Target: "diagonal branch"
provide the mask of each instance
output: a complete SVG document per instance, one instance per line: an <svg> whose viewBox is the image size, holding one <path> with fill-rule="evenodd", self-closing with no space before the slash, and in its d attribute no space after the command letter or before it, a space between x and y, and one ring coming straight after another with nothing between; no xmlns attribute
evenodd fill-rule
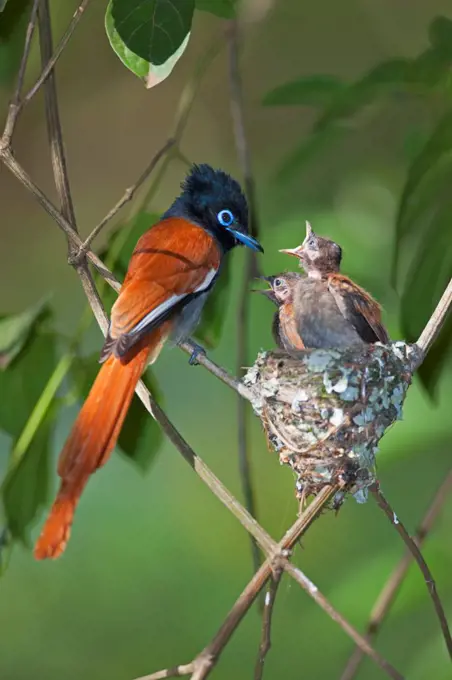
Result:
<svg viewBox="0 0 452 680"><path fill-rule="evenodd" d="M26 31L24 46L15 89L14 93L9 105L8 112L3 134L0 140L0 150L5 150L10 147L11 141L20 111L21 107L21 93L26 69L30 53L32 39L37 21L38 7L40 0L33 0L33 3Z"/></svg>
<svg viewBox="0 0 452 680"><path fill-rule="evenodd" d="M384 585L373 607L366 629L366 638L371 641L378 633L395 600L404 579L413 560L413 553L408 549ZM438 490L424 518L415 533L413 540L417 546L421 548L443 506L446 499L452 491L452 471L450 471ZM341 680L352 680L357 672L364 655L360 649L356 648L349 660L341 676Z"/></svg>
<svg viewBox="0 0 452 680"><path fill-rule="evenodd" d="M271 647L271 629L274 606L278 589L282 575L282 569L279 567L274 569L265 597L264 604L264 608L262 618L262 626L261 639L258 652L258 656L255 667L254 680L262 680L266 657Z"/></svg>
<svg viewBox="0 0 452 680"><path fill-rule="evenodd" d="M20 105L20 111L29 102L45 82L47 78L53 70L57 62L74 32L83 14L91 0L82 0L79 6L74 13L71 21L67 29L53 53L49 57L47 61L44 65L41 73L37 80L24 97Z"/></svg>
<svg viewBox="0 0 452 680"><path fill-rule="evenodd" d="M416 542L410 536L405 527L396 514L382 493L378 483L375 483L369 488L374 497L379 507L381 508L402 538L408 549L412 554L414 559L417 563L423 575L438 618L449 655L452 660L452 639L444 609L437 591L435 582L428 566L424 559Z"/></svg>
<svg viewBox="0 0 452 680"><path fill-rule="evenodd" d="M430 349L445 322L447 315L452 304L452 278L448 285L423 331L416 344L422 350L424 357ZM419 365L422 361L422 356L419 363Z"/></svg>
<svg viewBox="0 0 452 680"><path fill-rule="evenodd" d="M250 152L245 127L243 97L241 76L239 67L238 20L233 18L229 23L228 30L230 102L234 131L236 150L244 179L247 197L250 209L250 230L253 237L258 238L259 230L254 178L252 173ZM245 268L242 280L237 311L237 342L236 373L238 376L247 364L248 354L249 284L257 267L255 253L247 248L245 255ZM256 516L256 504L250 464L249 425L249 414L239 396L237 402L238 452L240 474L246 507L252 515ZM260 554L256 543L251 538L251 546L254 571L258 569L260 562Z"/></svg>

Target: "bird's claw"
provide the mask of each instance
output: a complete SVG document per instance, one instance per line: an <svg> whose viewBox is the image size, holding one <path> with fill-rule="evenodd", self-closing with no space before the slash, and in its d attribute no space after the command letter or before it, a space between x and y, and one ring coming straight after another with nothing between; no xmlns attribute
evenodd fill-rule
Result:
<svg viewBox="0 0 452 680"><path fill-rule="evenodd" d="M192 366L197 365L199 364L198 359L198 355L202 355L206 356L206 352L204 348L201 346L197 344L193 343L193 350L190 356L189 360L189 364Z"/></svg>

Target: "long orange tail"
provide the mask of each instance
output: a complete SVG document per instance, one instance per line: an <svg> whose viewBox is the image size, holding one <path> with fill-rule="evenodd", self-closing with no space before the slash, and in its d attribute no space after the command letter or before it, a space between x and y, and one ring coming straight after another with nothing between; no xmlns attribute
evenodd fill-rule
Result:
<svg viewBox="0 0 452 680"><path fill-rule="evenodd" d="M90 476L107 461L115 445L133 396L136 385L151 355L159 351L161 344L156 348L156 341L161 341L160 337L148 337L146 345L133 351L133 357L126 363L111 355L102 366L61 453L58 464L58 473L62 480L58 494L34 550L36 559L55 558L62 554L68 541L75 510L82 492Z"/></svg>

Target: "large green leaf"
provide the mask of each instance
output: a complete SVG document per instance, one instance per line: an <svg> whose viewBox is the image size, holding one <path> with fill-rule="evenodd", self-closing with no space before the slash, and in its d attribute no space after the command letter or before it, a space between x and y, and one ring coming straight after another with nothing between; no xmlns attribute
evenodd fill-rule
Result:
<svg viewBox="0 0 452 680"><path fill-rule="evenodd" d="M48 487L48 473L51 444L52 425L56 409L50 408L44 416L36 425L36 430L25 447L21 436L25 427L30 427L30 417L47 384L55 365L55 337L36 324L23 349L5 371L0 372L0 427L13 437L13 447L6 477L1 487L2 500L8 528L12 537L27 542L27 529L46 502Z"/></svg>
<svg viewBox="0 0 452 680"><path fill-rule="evenodd" d="M323 107L331 103L332 99L347 88L338 78L328 75L319 75L301 78L277 87L266 94L263 100L263 104L269 106L312 106Z"/></svg>
<svg viewBox="0 0 452 680"><path fill-rule="evenodd" d="M452 249L450 245L452 238L451 218L452 210L452 202L450 201L438 209L428 227L409 270L401 302L401 318L404 337L410 342L416 341L421 333L452 276ZM452 325L450 318L419 370L419 375L428 392L433 396L443 367L451 351Z"/></svg>
<svg viewBox="0 0 452 680"><path fill-rule="evenodd" d="M39 428L25 453L17 464L7 474L1 488L5 515L8 529L12 538L20 540L28 545L29 541L27 531L41 509L45 507L48 501L50 456L54 412L51 408Z"/></svg>
<svg viewBox="0 0 452 680"><path fill-rule="evenodd" d="M24 345L36 321L44 311L46 307L46 300L42 300L26 310L18 314L6 316L0 319L0 370L7 368L12 361L18 354Z"/></svg>
<svg viewBox="0 0 452 680"><path fill-rule="evenodd" d="M438 16L431 22L429 29L429 37L432 47L443 54L447 58L452 59L452 20L443 16Z"/></svg>
<svg viewBox="0 0 452 680"><path fill-rule="evenodd" d="M188 42L194 10L194 0L185 0L178 2L171 0L110 0L106 14L105 23L107 35L113 49L124 64L128 68L145 82L146 87L152 87L165 79L171 72L175 64L182 54Z"/></svg>
<svg viewBox="0 0 452 680"><path fill-rule="evenodd" d="M442 193L442 187L448 186L452 173L452 112L448 112L440 121L420 153L411 165L400 202L397 220L397 242L399 243L403 236L412 229L414 224L422 217L429 208L435 208L438 196Z"/></svg>
<svg viewBox="0 0 452 680"><path fill-rule="evenodd" d="M229 297L231 272L230 260L226 258L223 264L221 273L212 291L209 295L203 309L201 321L195 330L194 335L203 344L210 348L214 348L220 340L226 314L226 309Z"/></svg>
<svg viewBox="0 0 452 680"><path fill-rule="evenodd" d="M146 471L154 460L163 440L163 435L159 426L146 410L135 394L126 417L126 419L118 439L118 443L121 450L140 470ZM78 395L84 400L88 394L100 369L98 353L87 357L80 357L73 363L72 376ZM148 370L144 377L145 382L154 397L161 403L161 397L156 380Z"/></svg>
<svg viewBox="0 0 452 680"><path fill-rule="evenodd" d="M195 6L197 10L209 12L221 18L227 19L231 19L235 17L238 3L238 0L195 0Z"/></svg>
<svg viewBox="0 0 452 680"><path fill-rule="evenodd" d="M54 368L54 337L49 333L41 331L39 322L34 328L21 352L5 371L0 371L0 428L15 438L20 435Z"/></svg>

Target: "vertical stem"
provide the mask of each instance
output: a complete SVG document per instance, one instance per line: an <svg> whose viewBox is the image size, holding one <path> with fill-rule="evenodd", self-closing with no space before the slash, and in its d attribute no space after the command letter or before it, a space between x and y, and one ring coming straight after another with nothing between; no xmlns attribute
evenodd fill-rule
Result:
<svg viewBox="0 0 452 680"><path fill-rule="evenodd" d="M236 19L229 21L228 32L229 58L230 100L231 114L233 122L235 141L237 153L244 178L247 197L250 210L250 232L257 239L259 234L258 220L255 196L255 186L251 168L251 159L245 130L244 111L241 76L239 67L238 54L239 49L238 38L238 24ZM248 350L249 284L256 270L256 257L254 252L247 249L245 256L245 268L239 298L237 314L237 346L236 375L239 376L247 363ZM249 446L248 407L237 394L237 416L239 468L246 508L252 515L256 516L256 504L252 481ZM256 572L261 562L260 551L255 540L250 537L254 570Z"/></svg>

